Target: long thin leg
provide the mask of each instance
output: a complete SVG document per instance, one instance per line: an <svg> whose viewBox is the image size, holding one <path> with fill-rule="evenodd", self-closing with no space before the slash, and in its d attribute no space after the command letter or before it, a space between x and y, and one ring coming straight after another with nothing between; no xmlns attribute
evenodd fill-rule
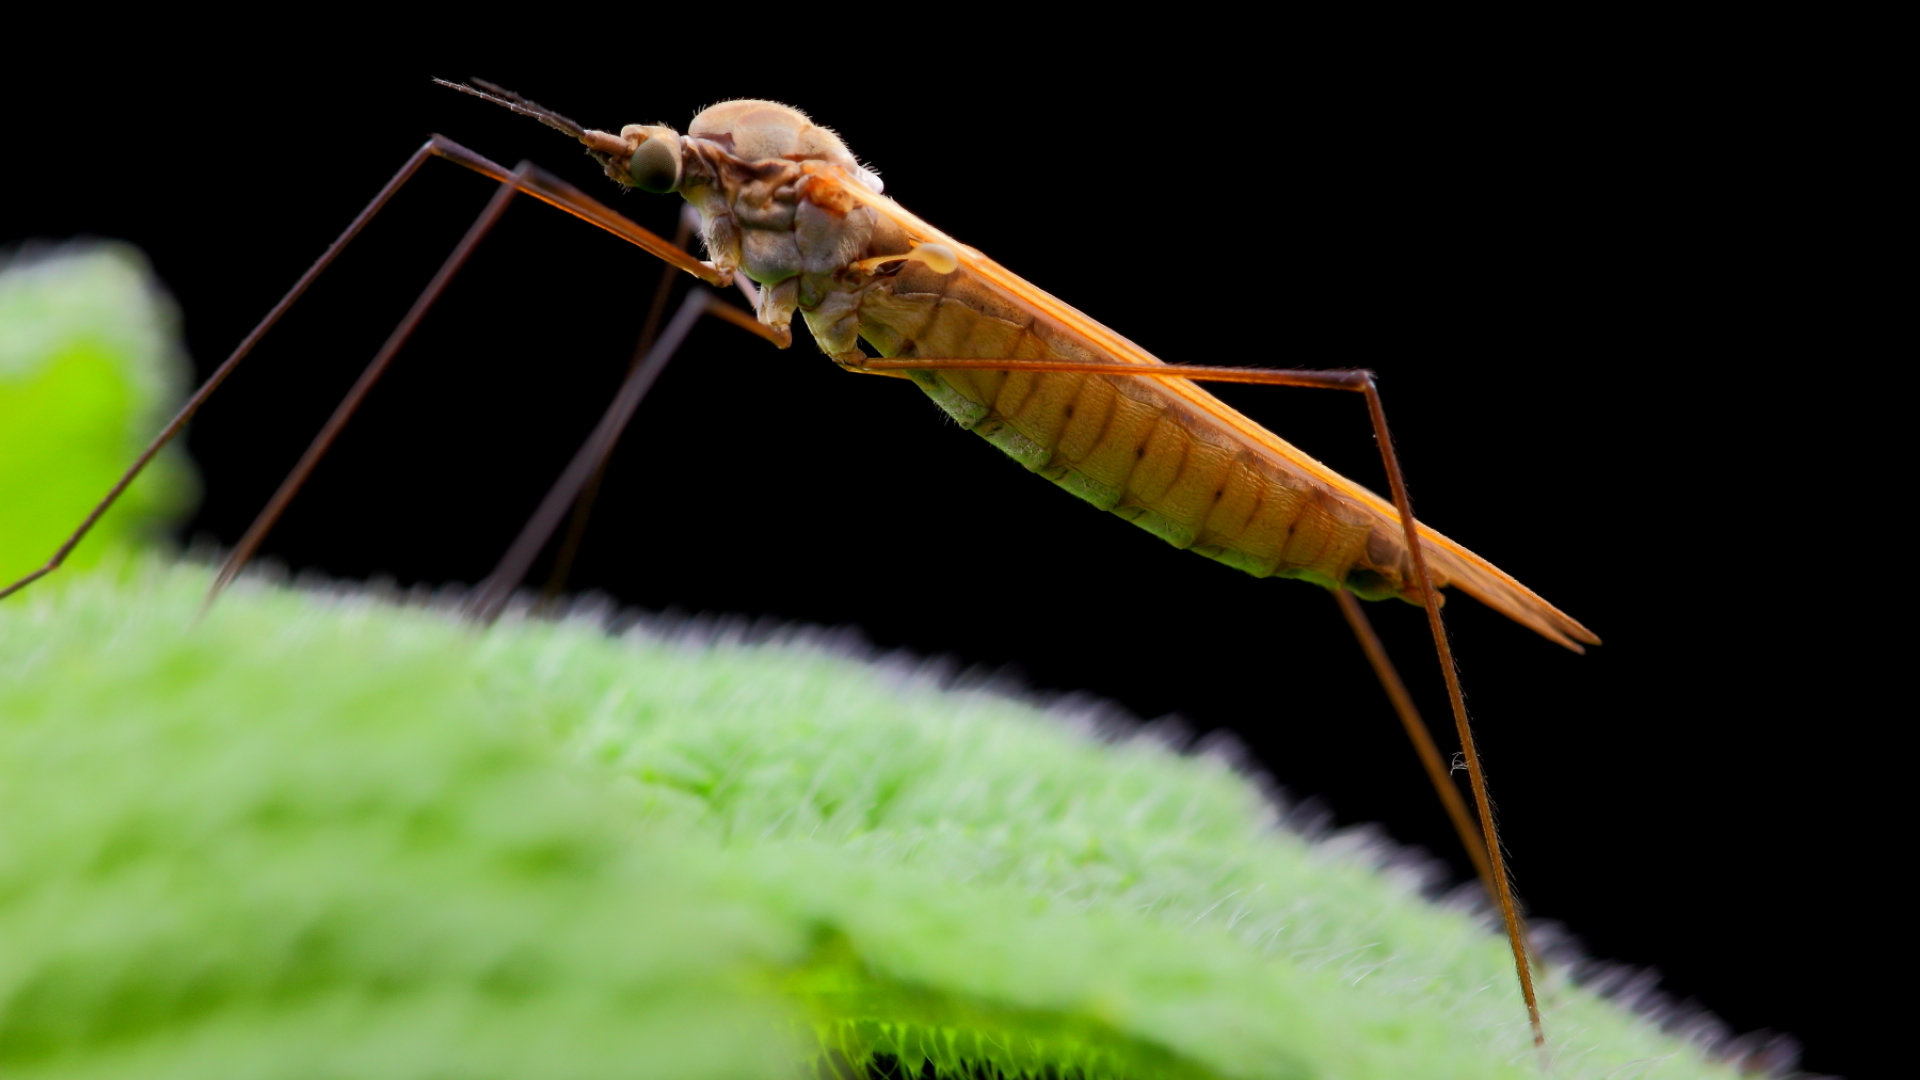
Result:
<svg viewBox="0 0 1920 1080"><path fill-rule="evenodd" d="M205 603L210 604L249 561L336 439L421 321L521 189L517 183L502 184L428 284L324 424L300 458L224 562L208 592Z"/></svg>
<svg viewBox="0 0 1920 1080"><path fill-rule="evenodd" d="M537 555L588 482L602 464L655 379L701 316L721 305L712 293L696 289L686 299L641 362L632 369L601 419L491 575L479 586L467 609L469 616L484 623L496 619Z"/></svg>
<svg viewBox="0 0 1920 1080"><path fill-rule="evenodd" d="M434 153L431 141L413 154L355 218L191 396L52 555L42 566L0 589L0 599L4 599L59 568L88 533L153 458L166 446L184 427L262 339L417 170Z"/></svg>
<svg viewBox="0 0 1920 1080"><path fill-rule="evenodd" d="M541 593L542 602L554 600L562 590L577 557L595 504L606 474L607 460L603 458L594 470L574 504L551 571ZM662 272L659 276L639 338L628 367L629 376L642 365L658 336L673 283L672 275ZM673 240L675 246L684 250L692 237L694 219L683 210Z"/></svg>
<svg viewBox="0 0 1920 1080"><path fill-rule="evenodd" d="M726 277L693 257L670 241L638 225L581 190L537 166L525 162L511 171L448 139L435 134L428 143L433 154L504 184L511 184L532 197L640 247L671 265L713 285L723 286L729 283ZM771 330L765 333L778 343Z"/></svg>
<svg viewBox="0 0 1920 1080"><path fill-rule="evenodd" d="M539 181L537 167L524 161L505 177L491 200L353 386L229 556L209 590L206 602L210 604L244 567L356 411L418 325L519 191L534 191L536 181L551 190L551 181ZM791 339L751 321L751 328L782 347ZM642 395L679 340L675 338L640 390ZM704 299L699 310L727 314L724 305L707 304ZM517 574L504 588L509 591L525 573L526 565L519 565ZM681 260L691 259L677 246L668 249ZM744 312L735 312L730 321L751 320ZM537 546L523 557L528 565L538 550ZM541 537L542 544L554 526L550 523ZM653 241L659 240L651 233L639 230ZM651 241L643 247L652 252L655 246ZM570 498L579 494L577 484ZM751 290L743 280L740 287ZM504 594L497 602L504 605Z"/></svg>
<svg viewBox="0 0 1920 1080"><path fill-rule="evenodd" d="M1485 850L1485 841L1451 778L1450 771L1418 710L1357 597L1342 588L1331 592L1388 697L1431 782L1491 901L1498 903L1498 891Z"/></svg>
<svg viewBox="0 0 1920 1080"><path fill-rule="evenodd" d="M1546 1043L1526 944L1527 936L1516 905L1493 814L1484 772L1471 728L1437 593L1426 561L1406 486L1372 373L1367 371L1281 370L1202 365L1147 365L1013 359L931 358L865 360L859 367L883 371L940 370L1051 371L1291 386L1356 391L1365 395L1372 424L1387 473L1392 500L1401 524L1413 570L1447 689L1474 796L1491 884L1503 921L1537 1048Z"/></svg>
<svg viewBox="0 0 1920 1080"><path fill-rule="evenodd" d="M417 150L186 402L43 565L0 588L0 601L57 570L145 467L185 426L265 336L431 156L442 158L526 193L648 251L677 268L718 286L727 284L723 275L684 252L681 248L634 223L569 184L536 167L524 164L513 172L448 139L435 135ZM784 348L791 338L754 323L752 329Z"/></svg>
<svg viewBox="0 0 1920 1080"><path fill-rule="evenodd" d="M1376 384L1369 372L1363 384L1376 437L1387 469L1392 498L1399 513L1448 694L1473 793L1501 913L1523 995L1536 1048L1545 1049L1545 1038L1527 948L1528 936L1521 919L1502 850L1484 770L1467 713L1457 667L1441 613L1439 598L1425 559L1404 478L1391 438Z"/></svg>

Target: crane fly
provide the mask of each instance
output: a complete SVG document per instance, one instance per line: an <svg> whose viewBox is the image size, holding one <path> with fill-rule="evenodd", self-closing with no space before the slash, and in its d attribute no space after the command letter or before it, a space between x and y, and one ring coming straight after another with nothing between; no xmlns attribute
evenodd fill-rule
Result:
<svg viewBox="0 0 1920 1080"><path fill-rule="evenodd" d="M215 593L244 565L424 314L514 196L528 194L622 238L715 287L740 287L755 311L750 315L700 289L667 321L663 290L649 323L661 328L599 426L473 602L476 616L496 614L592 477L652 379L696 321L710 313L786 348L797 313L831 361L849 371L909 380L955 420L1052 482L1173 544L1258 576L1297 577L1331 590L1406 728L1503 922L1536 1046L1544 1044L1524 928L1511 889L1440 611L1442 587L1456 588L1555 643L1575 651L1599 638L1497 567L1415 520L1370 372L1287 370L1168 364L902 208L833 133L788 106L758 99L726 102L701 112L684 133L662 125L629 125L617 133L589 129L499 87L444 84L540 121L581 142L616 183L656 194L680 194L697 213L708 260L703 262L531 164L508 169L437 135L416 153L195 394L46 564L0 591L1 599L54 570L137 474L428 157L442 157L500 182L496 195L351 390L222 568ZM1344 390L1364 395L1390 484L1385 499L1321 464L1202 389L1202 381ZM1355 598L1404 600L1423 607L1447 689L1476 807L1470 812Z"/></svg>

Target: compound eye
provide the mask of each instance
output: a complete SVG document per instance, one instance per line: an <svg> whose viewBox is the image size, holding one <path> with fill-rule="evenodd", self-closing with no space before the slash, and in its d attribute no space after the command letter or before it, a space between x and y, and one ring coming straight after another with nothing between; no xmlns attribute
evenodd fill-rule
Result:
<svg viewBox="0 0 1920 1080"><path fill-rule="evenodd" d="M632 154L628 170L635 186L648 193L661 194L677 191L681 180L681 160L677 139L654 137L641 142Z"/></svg>

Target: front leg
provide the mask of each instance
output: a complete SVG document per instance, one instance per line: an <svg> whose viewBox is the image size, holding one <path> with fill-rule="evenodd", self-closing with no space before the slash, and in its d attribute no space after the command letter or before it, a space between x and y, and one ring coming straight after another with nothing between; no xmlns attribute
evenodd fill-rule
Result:
<svg viewBox="0 0 1920 1080"><path fill-rule="evenodd" d="M704 185L685 193L689 205L697 212L702 242L709 256L705 264L724 277L721 287L731 284L742 264L742 235L722 194L712 187Z"/></svg>
<svg viewBox="0 0 1920 1080"><path fill-rule="evenodd" d="M869 361L868 356L859 348L858 333L859 327L858 318L861 298L864 293L862 289L849 291L828 291L817 305L802 312L813 336L822 350L837 363L852 370L864 370Z"/></svg>
<svg viewBox="0 0 1920 1080"><path fill-rule="evenodd" d="M760 293L756 313L761 323L779 332L787 333L799 301L799 277L792 277L773 285L764 287Z"/></svg>

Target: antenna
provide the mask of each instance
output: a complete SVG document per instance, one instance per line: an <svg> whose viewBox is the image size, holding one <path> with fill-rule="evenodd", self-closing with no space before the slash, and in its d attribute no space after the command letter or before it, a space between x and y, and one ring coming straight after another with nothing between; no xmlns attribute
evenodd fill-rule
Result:
<svg viewBox="0 0 1920 1080"><path fill-rule="evenodd" d="M577 139L583 139L588 129L568 118L512 91L484 80L474 79L472 85L433 78L433 82L441 86L488 101L522 115L535 119L547 126Z"/></svg>

